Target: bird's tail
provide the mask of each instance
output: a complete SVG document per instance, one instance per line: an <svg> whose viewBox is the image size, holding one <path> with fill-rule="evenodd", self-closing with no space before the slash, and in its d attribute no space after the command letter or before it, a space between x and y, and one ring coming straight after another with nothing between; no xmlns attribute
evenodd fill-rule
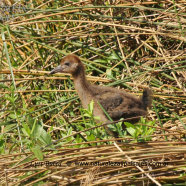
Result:
<svg viewBox="0 0 186 186"><path fill-rule="evenodd" d="M146 107L150 108L152 104L152 99L153 95L151 89L147 88L146 87L143 91L143 96L142 94L141 99L145 110L148 108Z"/></svg>

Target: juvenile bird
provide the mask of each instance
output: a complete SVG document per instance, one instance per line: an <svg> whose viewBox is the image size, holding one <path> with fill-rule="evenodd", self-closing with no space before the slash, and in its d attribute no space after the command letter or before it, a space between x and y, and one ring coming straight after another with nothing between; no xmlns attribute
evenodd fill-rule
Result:
<svg viewBox="0 0 186 186"><path fill-rule="evenodd" d="M123 90L119 90L115 88L95 85L89 83L86 78L84 66L78 56L74 55L73 53L62 58L60 65L53 69L50 73L51 74L60 72L65 73L69 73L72 75L75 87L84 108L88 109L88 105L93 99L94 103L94 110L93 112L94 116L99 116L101 121L105 122L109 120L108 119L98 103L98 101L107 112L113 120L118 120L121 118L129 118L139 116L143 116L147 114L147 108L151 106L152 100L152 93L150 89L144 88L143 95L139 98L128 93ZM133 119L128 122L134 123L140 120L138 119Z"/></svg>

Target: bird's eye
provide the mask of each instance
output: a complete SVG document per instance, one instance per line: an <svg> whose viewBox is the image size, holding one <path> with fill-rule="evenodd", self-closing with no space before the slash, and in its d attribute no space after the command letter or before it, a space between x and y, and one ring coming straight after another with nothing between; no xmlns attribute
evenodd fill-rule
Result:
<svg viewBox="0 0 186 186"><path fill-rule="evenodd" d="M65 62L64 65L69 66L70 66L70 62Z"/></svg>

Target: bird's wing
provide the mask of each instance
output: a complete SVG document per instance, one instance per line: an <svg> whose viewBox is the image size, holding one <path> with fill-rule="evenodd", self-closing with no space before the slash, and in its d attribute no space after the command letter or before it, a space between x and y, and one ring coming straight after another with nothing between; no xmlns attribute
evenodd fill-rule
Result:
<svg viewBox="0 0 186 186"><path fill-rule="evenodd" d="M100 94L95 96L96 98L106 111L109 113L115 110L116 108L117 110L117 107L121 105L123 101L123 97L119 94L111 92L107 92L105 93L104 93L100 95Z"/></svg>

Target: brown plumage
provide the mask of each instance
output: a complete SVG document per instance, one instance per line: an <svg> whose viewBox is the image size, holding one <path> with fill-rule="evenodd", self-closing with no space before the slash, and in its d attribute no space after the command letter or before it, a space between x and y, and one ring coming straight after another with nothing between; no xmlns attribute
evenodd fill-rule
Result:
<svg viewBox="0 0 186 186"><path fill-rule="evenodd" d="M119 90L115 88L95 85L89 83L86 78L85 73L84 67L78 56L72 54L67 56L62 59L60 65L51 71L51 75L58 72L68 73L72 74L74 80L75 88L76 89L81 101L84 108L87 108L89 103L94 99L94 115L99 116L101 121L105 122L109 120L108 119L100 107L98 103L99 102L107 112L113 120L118 120L121 118L127 118L145 115L147 114L147 108L151 106L152 98L152 94L150 89L146 88L144 89L143 94L140 98L138 98L132 95L127 93L123 90ZM134 119L129 122L135 123L140 119Z"/></svg>

